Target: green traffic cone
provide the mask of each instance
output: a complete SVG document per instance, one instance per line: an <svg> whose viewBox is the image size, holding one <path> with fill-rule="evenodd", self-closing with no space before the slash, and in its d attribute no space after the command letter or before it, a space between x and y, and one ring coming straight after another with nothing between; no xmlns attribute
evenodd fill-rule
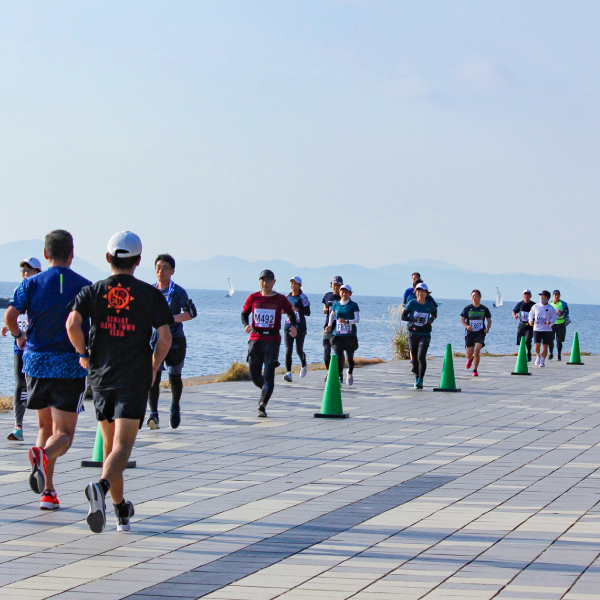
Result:
<svg viewBox="0 0 600 600"><path fill-rule="evenodd" d="M349 414L343 412L341 393L341 388L339 376L338 359L337 355L332 354L326 383L320 412L313 415L317 418L339 418L337 419L349 418Z"/></svg>
<svg viewBox="0 0 600 600"><path fill-rule="evenodd" d="M580 350L579 343L578 332L575 332L573 341L572 350L570 356L570 360L566 363L569 365L585 365L581 360Z"/></svg>
<svg viewBox="0 0 600 600"><path fill-rule="evenodd" d="M103 464L103 439L101 431L100 424L98 424L91 460L81 460L81 467L89 467L102 468ZM136 461L128 461L126 468L136 468Z"/></svg>
<svg viewBox="0 0 600 600"><path fill-rule="evenodd" d="M453 360L451 344L448 342L446 349L440 380L440 384L438 388L433 388L433 391L440 392L461 392L461 389L456 388L455 378L453 364Z"/></svg>
<svg viewBox="0 0 600 600"><path fill-rule="evenodd" d="M515 375L532 375L528 371L525 338L526 337L522 336L520 342L519 350L516 363L515 370L510 374Z"/></svg>

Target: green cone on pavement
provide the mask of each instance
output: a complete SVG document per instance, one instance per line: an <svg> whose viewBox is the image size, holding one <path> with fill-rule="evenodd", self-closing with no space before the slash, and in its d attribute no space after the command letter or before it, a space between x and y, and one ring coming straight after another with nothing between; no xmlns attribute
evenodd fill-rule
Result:
<svg viewBox="0 0 600 600"><path fill-rule="evenodd" d="M336 354L332 354L326 383L320 412L314 414L314 417L321 418L348 418L349 414L343 412L340 381L339 376L338 358Z"/></svg>
<svg viewBox="0 0 600 600"><path fill-rule="evenodd" d="M578 332L575 332L573 341L572 350L570 355L570 359L567 364L570 365L581 365L585 364L581 361L580 349L579 344Z"/></svg>
<svg viewBox="0 0 600 600"><path fill-rule="evenodd" d="M516 363L515 370L510 374L515 375L532 375L528 371L527 358L525 338L526 337L522 336L520 341L519 350Z"/></svg>
<svg viewBox="0 0 600 600"><path fill-rule="evenodd" d="M441 374L439 388L433 388L433 391L442 392L460 392L461 389L456 388L455 378L453 364L453 358L451 345L449 342L446 348L444 361Z"/></svg>

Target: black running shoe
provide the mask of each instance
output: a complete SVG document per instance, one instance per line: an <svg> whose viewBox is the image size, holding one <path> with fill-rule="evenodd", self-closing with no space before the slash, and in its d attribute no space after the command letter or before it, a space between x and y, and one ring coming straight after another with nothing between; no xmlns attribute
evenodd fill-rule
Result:
<svg viewBox="0 0 600 600"><path fill-rule="evenodd" d="M258 407L257 416L260 417L266 418L267 417L266 408L264 405L260 404Z"/></svg>
<svg viewBox="0 0 600 600"><path fill-rule="evenodd" d="M551 352L548 356L548 360L552 360L553 359L553 355Z"/></svg>
<svg viewBox="0 0 600 600"><path fill-rule="evenodd" d="M87 522L92 532L96 533L100 533L104 530L106 523L105 494L102 486L98 483L89 482L85 490L85 493L90 505L90 507L87 518Z"/></svg>
<svg viewBox="0 0 600 600"><path fill-rule="evenodd" d="M159 419L157 414L154 414L152 412L148 418L146 423L151 430L155 430L160 428L159 425Z"/></svg>
<svg viewBox="0 0 600 600"><path fill-rule="evenodd" d="M115 506L116 520L116 526L117 532L130 531L130 518L134 516L135 512L134 507L131 501L125 501L125 511L121 512L117 511Z"/></svg>
<svg viewBox="0 0 600 600"><path fill-rule="evenodd" d="M178 405L177 407L173 407L171 408L170 417L170 426L172 429L176 429L179 427L181 420L180 409Z"/></svg>

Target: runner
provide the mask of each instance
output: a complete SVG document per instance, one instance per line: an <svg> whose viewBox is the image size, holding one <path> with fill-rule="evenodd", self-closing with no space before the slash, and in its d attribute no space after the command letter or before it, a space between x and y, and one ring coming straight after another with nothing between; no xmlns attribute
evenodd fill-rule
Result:
<svg viewBox="0 0 600 600"><path fill-rule="evenodd" d="M160 385L162 372L167 369L172 397L170 412L170 426L173 430L178 428L181 420L180 413L180 401L183 389L182 373L186 352L186 340L183 328L183 322L189 321L198 315L195 307L184 288L174 283L171 279L175 271L175 260L170 254L161 254L155 260L155 269L157 281L154 287L160 290L167 302L174 317L174 321L170 326L172 341L171 348L160 368L148 395L148 404L151 412L146 423L150 429L159 429L158 402L160 394ZM154 350L158 337L155 331L151 340L151 346Z"/></svg>
<svg viewBox="0 0 600 600"><path fill-rule="evenodd" d="M559 290L553 290L553 301L549 303L557 312L557 317L556 321L552 327L553 333L552 339L549 345L549 352L548 359L553 359L554 342L554 338L556 338L557 346L557 361L561 361L562 348L565 340L567 323L570 323L569 312L569 308L566 302L561 299L561 294Z"/></svg>
<svg viewBox="0 0 600 600"><path fill-rule="evenodd" d="M416 294L416 299L409 301L402 314L401 319L410 323L408 327L408 340L411 353L414 358L414 362L413 366L415 374L415 381L414 385L415 389L423 389L425 372L427 367L426 358L427 350L429 346L431 338L432 324L437 317L437 307L434 302L428 302L428 297L430 293L425 283L418 283L415 288Z"/></svg>
<svg viewBox="0 0 600 600"><path fill-rule="evenodd" d="M412 283L411 287L407 288L404 293L403 296L402 308L404 309L410 300L416 298L415 293L415 289L417 284L422 283L421 275L417 272L411 274Z"/></svg>
<svg viewBox="0 0 600 600"><path fill-rule="evenodd" d="M529 322L533 327L536 358L535 365L539 367L545 367L545 359L547 355L548 347L553 338L552 326L556 321L558 315L556 309L549 304L550 294L547 290L543 290L540 294L540 302L534 305L529 314Z"/></svg>
<svg viewBox="0 0 600 600"><path fill-rule="evenodd" d="M19 347L16 340L14 342L14 360L15 390L13 398L13 405L15 421L15 426L11 433L8 434L7 439L11 441L24 441L23 430L23 419L26 411L27 397L26 383L25 376L23 372L23 352ZM21 273L22 279L35 275L41 272L41 263L37 258L29 257L20 262ZM17 320L19 329L25 333L27 330L28 322L26 313L18 316ZM9 331L8 326L3 326L0 331L2 336L5 337Z"/></svg>
<svg viewBox="0 0 600 600"><path fill-rule="evenodd" d="M533 335L533 329L529 322L529 313L531 309L536 304L531 299L532 292L527 288L522 294L523 300L517 303L512 312L514 318L519 320L519 323L517 333L517 345L520 345L521 338L524 336L527 350L527 362L531 362L531 355Z"/></svg>
<svg viewBox="0 0 600 600"><path fill-rule="evenodd" d="M251 377L254 384L261 389L257 417L267 417L266 407L274 389L275 370L279 365L278 359L281 340L280 330L282 313L287 313L290 323L289 334L293 339L297 334L295 311L286 297L274 291L275 277L271 270L266 269L261 272L259 279L261 290L250 295L247 299L242 310L241 319L245 328L245 332L250 334L249 349L247 357ZM252 314L252 325L248 320Z"/></svg>
<svg viewBox="0 0 600 600"><path fill-rule="evenodd" d="M304 341L307 331L306 317L310 315L310 302L308 298L302 291L302 281L300 277L294 276L290 281L291 292L287 296L296 313L297 331L297 335L295 339L297 353L301 361L301 367L300 378L306 377L307 372L306 356L303 349ZM284 338L286 350L285 360L286 366L286 374L283 376L285 381L292 382L292 356L294 343L294 339L289 333L291 323L288 319L284 326Z"/></svg>
<svg viewBox="0 0 600 600"><path fill-rule="evenodd" d="M491 314L488 308L481 304L481 292L476 289L471 293L472 303L463 309L461 316L461 321L465 329L465 342L467 359L466 368L469 369L473 364L473 376L478 376L478 368L480 360L481 349L485 346L485 337L491 328L492 320ZM487 320L487 327L485 327L484 320Z"/></svg>
<svg viewBox="0 0 600 600"><path fill-rule="evenodd" d="M343 283L343 280L341 276L334 276L330 284L332 291L326 293L322 300L324 307L323 311L326 316L323 335L324 359L326 370L330 369L329 368L331 352L331 334L326 331L329 324L329 316L330 310L333 304L341 300L340 291L340 287Z"/></svg>
<svg viewBox="0 0 600 600"><path fill-rule="evenodd" d="M36 445L29 450L29 458L32 468L29 483L33 493L41 494L40 509L59 509L59 503L53 479L56 460L67 452L73 441L79 412L83 411L83 400L85 392L87 371L80 366L78 357L68 338L65 323L68 312L67 307L81 289L92 283L70 269L73 258L73 238L69 232L62 230L54 230L45 237L44 257L48 260L49 268L36 276L24 279L17 289L4 317L6 325L17 341L19 348L23 349L23 369L26 379L28 397L27 408L36 410L39 427ZM27 333L22 332L18 325L18 316L26 313L28 318ZM87 322L83 332L87 335Z"/></svg>
<svg viewBox="0 0 600 600"><path fill-rule="evenodd" d="M332 345L334 353L338 356L338 365L340 381L343 382L343 370L345 365L344 352L346 353L348 361L347 382L349 386L353 385L354 353L358 348L357 329L356 325L360 322L360 313L358 304L351 300L352 290L351 285L345 284L340 287L341 300L334 303L330 310L329 319L327 330L332 333Z"/></svg>
<svg viewBox="0 0 600 600"><path fill-rule="evenodd" d="M69 338L79 354L81 366L89 368L95 408L102 435L104 459L101 478L97 483L91 482L86 486L85 493L90 505L87 522L93 533L102 533L106 524L105 496L110 491L116 515L117 531L130 531L130 518L134 515L133 503L124 499L123 476L146 406L148 391L171 345L171 336L169 325L173 323L173 315L162 293L153 286L134 278L134 272L141 259L142 246L140 238L132 232L124 231L112 236L108 244L107 260L111 266L111 276L86 288L79 293L72 304L67 323ZM88 317L91 321L90 345L88 350L81 326ZM158 339L153 353L150 344L153 328L157 331Z"/></svg>

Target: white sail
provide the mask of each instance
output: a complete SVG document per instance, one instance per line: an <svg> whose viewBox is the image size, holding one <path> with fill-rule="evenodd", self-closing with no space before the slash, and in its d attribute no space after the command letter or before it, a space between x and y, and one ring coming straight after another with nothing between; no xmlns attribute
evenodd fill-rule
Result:
<svg viewBox="0 0 600 600"><path fill-rule="evenodd" d="M229 277L228 279L228 295L227 293L226 297L232 297L234 294L234 287Z"/></svg>
<svg viewBox="0 0 600 600"><path fill-rule="evenodd" d="M497 288L496 298L496 302L495 306L498 307L502 306L503 304L502 296L500 291L498 287Z"/></svg>

